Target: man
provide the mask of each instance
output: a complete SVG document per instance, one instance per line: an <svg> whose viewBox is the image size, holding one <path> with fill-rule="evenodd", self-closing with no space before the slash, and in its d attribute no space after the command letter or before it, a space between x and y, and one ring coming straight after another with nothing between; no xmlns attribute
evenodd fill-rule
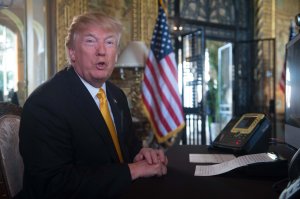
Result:
<svg viewBox="0 0 300 199"><path fill-rule="evenodd" d="M148 148L142 148L140 143L135 136L132 130L132 121L126 98L123 92L111 83L107 81L113 70L117 59L118 47L122 29L121 23L112 18L100 13L87 13L74 18L69 28L65 43L70 65L49 80L34 91L27 100L23 108L20 127L20 150L24 163L24 180L23 191L26 198L38 199L71 198L89 199L96 198L111 198L119 196L130 186L131 181L141 177L160 176L166 174L167 159L162 151ZM110 126L103 115L102 105L100 110L99 90L103 90L109 103L109 112L112 117L114 134L111 133Z"/></svg>

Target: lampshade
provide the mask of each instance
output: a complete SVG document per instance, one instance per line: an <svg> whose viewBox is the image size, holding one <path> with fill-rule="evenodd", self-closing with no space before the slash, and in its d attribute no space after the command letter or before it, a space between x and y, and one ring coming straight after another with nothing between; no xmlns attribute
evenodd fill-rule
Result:
<svg viewBox="0 0 300 199"><path fill-rule="evenodd" d="M119 57L117 62L116 67L144 67L148 54L148 49L144 42L142 41L131 41L121 53Z"/></svg>

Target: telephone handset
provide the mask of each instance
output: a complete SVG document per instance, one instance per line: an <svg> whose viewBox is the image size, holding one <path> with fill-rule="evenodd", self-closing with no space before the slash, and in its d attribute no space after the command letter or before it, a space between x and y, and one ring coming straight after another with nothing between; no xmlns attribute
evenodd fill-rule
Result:
<svg viewBox="0 0 300 199"><path fill-rule="evenodd" d="M294 155L289 164L288 175L289 173L289 180L290 180L286 188L280 195L279 199L293 199L300 198L300 149L298 149L298 150Z"/></svg>
<svg viewBox="0 0 300 199"><path fill-rule="evenodd" d="M271 126L270 121L265 114L259 113L246 113L239 118L231 119L229 122L215 139L212 144L213 147L225 150L230 150L236 153L252 153L267 152L268 144L269 130Z"/></svg>

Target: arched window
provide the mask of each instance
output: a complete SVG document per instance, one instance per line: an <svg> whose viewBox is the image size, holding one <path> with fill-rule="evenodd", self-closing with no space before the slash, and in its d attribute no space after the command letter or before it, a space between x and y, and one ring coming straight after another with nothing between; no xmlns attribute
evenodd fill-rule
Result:
<svg viewBox="0 0 300 199"><path fill-rule="evenodd" d="M18 62L17 49L17 37L15 33L13 32L8 28L4 26L0 25L0 101L11 101L13 94L17 89L18 75L18 68L17 64Z"/></svg>

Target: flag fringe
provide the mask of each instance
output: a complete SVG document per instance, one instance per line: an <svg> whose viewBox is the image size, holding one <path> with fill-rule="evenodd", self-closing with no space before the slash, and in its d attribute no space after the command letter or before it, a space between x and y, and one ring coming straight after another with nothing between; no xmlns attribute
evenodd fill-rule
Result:
<svg viewBox="0 0 300 199"><path fill-rule="evenodd" d="M143 101L142 105L143 103L143 108L146 115L149 121L153 131L154 131L154 134L158 142L159 143L163 143L167 141L172 137L176 136L185 126L185 122L184 122L181 124L174 130L170 132L165 136L161 137L161 136L157 131L155 127L154 123L151 118L150 114L147 109Z"/></svg>

